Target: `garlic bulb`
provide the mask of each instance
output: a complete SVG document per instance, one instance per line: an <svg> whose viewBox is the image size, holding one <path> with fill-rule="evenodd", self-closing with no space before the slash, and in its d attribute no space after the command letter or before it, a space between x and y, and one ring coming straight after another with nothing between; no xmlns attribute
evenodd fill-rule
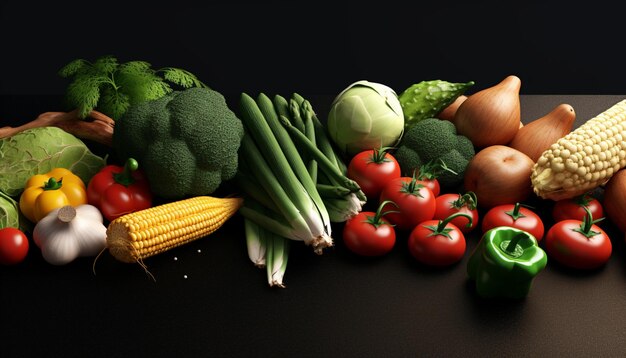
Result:
<svg viewBox="0 0 626 358"><path fill-rule="evenodd" d="M103 223L103 216L95 206L85 204L76 207L66 206L53 210L36 224L33 233L33 239L36 245L41 249L43 257L47 262L56 265L64 265L79 257L96 255L106 247L106 228Z"/></svg>

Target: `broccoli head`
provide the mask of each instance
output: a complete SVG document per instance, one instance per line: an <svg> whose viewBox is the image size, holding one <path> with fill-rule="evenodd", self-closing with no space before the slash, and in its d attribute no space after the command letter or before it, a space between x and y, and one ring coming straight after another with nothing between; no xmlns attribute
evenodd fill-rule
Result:
<svg viewBox="0 0 626 358"><path fill-rule="evenodd" d="M475 150L471 141L464 136L457 134L455 126L450 121L428 118L417 123L405 132L394 154L402 170L402 176L412 176L415 170L430 162L443 161L448 168L457 173L456 175L446 170L441 170L437 179L442 187L455 187L462 182L466 167L475 154Z"/></svg>
<svg viewBox="0 0 626 358"><path fill-rule="evenodd" d="M176 199L197 195L207 195L213 193L222 182L233 178L238 168L238 151L244 132L242 121L228 107L224 98L219 92L206 88L190 88L180 91L175 91L159 99L144 102L131 106L123 116L116 123L113 136L113 145L120 158L134 157L138 161L146 175L153 193L163 198Z"/></svg>

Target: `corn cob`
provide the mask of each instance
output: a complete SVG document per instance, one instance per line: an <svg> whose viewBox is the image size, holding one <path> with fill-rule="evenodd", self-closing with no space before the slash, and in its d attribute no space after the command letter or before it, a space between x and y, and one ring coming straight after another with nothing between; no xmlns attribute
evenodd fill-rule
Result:
<svg viewBox="0 0 626 358"><path fill-rule="evenodd" d="M144 259L208 235L214 232L236 213L243 203L243 198L221 198L206 196L198 196L153 207L122 216L111 222L107 229L107 246L111 254L120 261L129 263L140 262Z"/></svg>
<svg viewBox="0 0 626 358"><path fill-rule="evenodd" d="M531 180L534 192L539 196L545 199L559 200L581 195L606 183L617 171L626 166L626 98L588 121L553 144L543 153L534 166L531 176Z"/></svg>

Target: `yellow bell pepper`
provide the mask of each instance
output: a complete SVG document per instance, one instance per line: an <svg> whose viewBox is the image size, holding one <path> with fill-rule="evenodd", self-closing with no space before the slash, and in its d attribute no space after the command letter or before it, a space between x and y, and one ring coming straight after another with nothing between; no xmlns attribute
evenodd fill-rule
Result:
<svg viewBox="0 0 626 358"><path fill-rule="evenodd" d="M19 204L20 209L24 216L32 222L36 223L53 210L68 205L75 206L87 204L86 186L80 178L69 170L64 168L55 168L45 174L36 174L29 178L21 195Z"/></svg>

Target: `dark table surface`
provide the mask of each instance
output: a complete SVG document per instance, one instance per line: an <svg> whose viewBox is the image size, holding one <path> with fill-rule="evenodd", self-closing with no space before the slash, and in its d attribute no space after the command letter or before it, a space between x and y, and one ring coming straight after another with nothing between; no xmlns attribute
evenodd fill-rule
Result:
<svg viewBox="0 0 626 358"><path fill-rule="evenodd" d="M286 289L268 288L263 270L254 267L247 257L241 216L235 216L213 235L145 260L147 268L157 281L152 280L139 265L120 263L105 252L94 264L94 258L82 258L64 266L47 265L33 244L26 260L17 266L0 267L0 354L4 357L217 357L328 357L418 357L437 356L526 357L547 356L570 357L626 357L626 249L623 235L608 220L601 224L612 237L614 254L604 268L590 272L579 272L563 268L552 261L535 280L530 293L525 299L516 301L484 300L477 297L466 276L467 259L478 241L478 233L468 235L466 256L457 265L444 269L432 269L416 263L406 249L406 235L400 235L395 249L387 256L370 260L352 255L341 242L341 224L333 227L336 245L319 256L299 243L293 244L285 279ZM577 113L576 127L625 97L621 95L522 95L522 120L526 122L541 117L563 102L572 105ZM45 111L61 110L59 96L1 96L0 101L0 126L21 124ZM333 96L307 95L319 115L324 116ZM551 201L539 201L543 215L549 212Z"/></svg>

